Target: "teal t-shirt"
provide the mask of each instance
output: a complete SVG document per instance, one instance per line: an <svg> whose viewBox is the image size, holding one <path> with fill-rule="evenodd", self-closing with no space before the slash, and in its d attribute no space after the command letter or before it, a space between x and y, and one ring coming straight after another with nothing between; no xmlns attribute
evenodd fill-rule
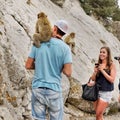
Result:
<svg viewBox="0 0 120 120"><path fill-rule="evenodd" d="M61 74L63 67L64 64L68 63L72 63L72 58L71 51L68 45L61 40L56 38L50 38L52 39L48 42L43 42L39 48L37 48L34 46L33 45L30 53L29 56L30 57L35 59L35 70L33 79L32 84L32 88L45 87L52 89L56 91L61 91Z"/></svg>

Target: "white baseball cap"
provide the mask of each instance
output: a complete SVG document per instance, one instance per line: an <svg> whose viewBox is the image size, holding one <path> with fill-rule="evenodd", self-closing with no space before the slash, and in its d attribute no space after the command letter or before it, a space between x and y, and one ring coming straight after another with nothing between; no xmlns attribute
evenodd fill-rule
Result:
<svg viewBox="0 0 120 120"><path fill-rule="evenodd" d="M59 20L55 23L55 27L56 26L62 31L65 33L67 33L68 29L68 25L67 21L63 20Z"/></svg>

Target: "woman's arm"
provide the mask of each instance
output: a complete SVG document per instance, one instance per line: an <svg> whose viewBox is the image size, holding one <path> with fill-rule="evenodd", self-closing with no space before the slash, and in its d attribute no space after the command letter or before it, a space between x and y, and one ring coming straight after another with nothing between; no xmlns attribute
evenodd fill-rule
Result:
<svg viewBox="0 0 120 120"><path fill-rule="evenodd" d="M118 100L120 104L120 92L119 95Z"/></svg>
<svg viewBox="0 0 120 120"><path fill-rule="evenodd" d="M96 80L96 76L99 71L98 68L98 66L95 66L94 69L94 71L91 77L91 79L95 81Z"/></svg>
<svg viewBox="0 0 120 120"><path fill-rule="evenodd" d="M97 72L94 71L91 77L91 79L95 81L96 80L96 76Z"/></svg>

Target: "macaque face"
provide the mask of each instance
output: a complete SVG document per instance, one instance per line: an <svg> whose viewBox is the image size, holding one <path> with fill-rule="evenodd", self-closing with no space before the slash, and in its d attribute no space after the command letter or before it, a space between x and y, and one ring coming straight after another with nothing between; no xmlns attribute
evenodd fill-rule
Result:
<svg viewBox="0 0 120 120"><path fill-rule="evenodd" d="M75 33L71 33L70 36L73 38L75 38Z"/></svg>

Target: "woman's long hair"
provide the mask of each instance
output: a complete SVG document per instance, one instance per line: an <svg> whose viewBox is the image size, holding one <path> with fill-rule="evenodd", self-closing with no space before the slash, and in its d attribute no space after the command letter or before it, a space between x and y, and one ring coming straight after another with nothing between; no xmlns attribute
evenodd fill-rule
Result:
<svg viewBox="0 0 120 120"><path fill-rule="evenodd" d="M107 66L110 71L110 67L112 62L111 51L109 47L103 46L105 47L101 47L100 51L101 49L105 49L107 52L108 57L107 58L107 64L106 68ZM101 64L102 62L102 61L99 56L98 63Z"/></svg>

